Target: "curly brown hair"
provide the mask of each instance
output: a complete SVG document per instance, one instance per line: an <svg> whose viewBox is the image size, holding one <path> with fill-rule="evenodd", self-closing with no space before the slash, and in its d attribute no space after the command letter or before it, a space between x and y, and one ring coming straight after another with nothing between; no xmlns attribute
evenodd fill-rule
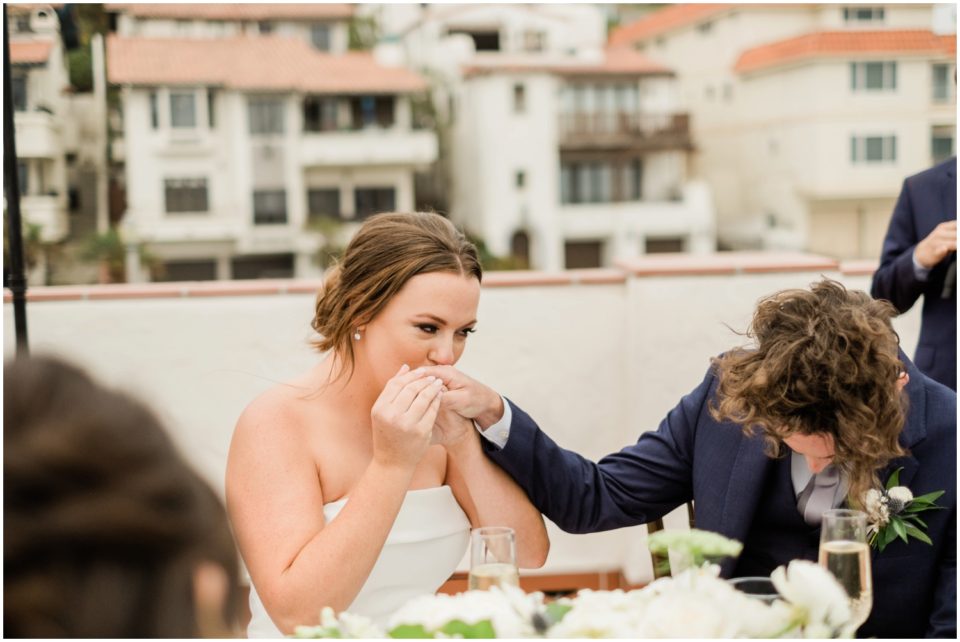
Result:
<svg viewBox="0 0 960 642"><path fill-rule="evenodd" d="M849 291L837 281L824 279L808 289L783 290L760 300L746 335L755 340L756 347L733 350L713 359L719 381L716 400L710 403L710 414L719 421L728 420L741 424L749 435L758 430L766 439L768 453L775 457L784 451L783 440L794 434L830 434L835 442L834 462L848 477L851 500L857 504L865 491L878 483L876 471L906 452L897 441L906 418L907 396L896 385L903 366L898 354L899 340L890 322L896 311L888 301L875 300L862 291Z"/></svg>
<svg viewBox="0 0 960 642"><path fill-rule="evenodd" d="M436 213L417 212L413 213L382 213L370 218L361 226L348 245L341 261L327 272L324 285L317 296L312 328L322 337L312 343L317 350L323 352L334 350L345 366L342 373L353 367L354 357L351 336L357 327L371 321L412 277L422 273L447 272L475 277L478 281L482 281L482 269L476 248L449 220Z"/></svg>
<svg viewBox="0 0 960 642"><path fill-rule="evenodd" d="M4 628L9 637L45 637L118 638L219 636L234 628L239 606L239 561L223 505L211 487L197 475L183 459L153 413L132 397L103 388L78 368L51 357L34 357L12 361L4 366ZM194 570L210 562L225 571L228 595L222 613L210 612L195 600Z"/></svg>

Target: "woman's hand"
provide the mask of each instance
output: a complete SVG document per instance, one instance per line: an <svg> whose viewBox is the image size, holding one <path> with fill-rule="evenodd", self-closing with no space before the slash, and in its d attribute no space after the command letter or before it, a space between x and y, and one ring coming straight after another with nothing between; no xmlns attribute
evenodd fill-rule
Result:
<svg viewBox="0 0 960 642"><path fill-rule="evenodd" d="M434 376L409 372L409 368L405 363L396 375L389 380L371 410L373 437L374 460L385 466L415 467L430 445L434 426L441 403L443 381Z"/></svg>
<svg viewBox="0 0 960 642"><path fill-rule="evenodd" d="M468 419L459 414L456 410L446 403L445 399L441 403L434 428L432 443L442 445L449 449L455 447L463 442L464 438L469 437L474 430L472 419ZM443 394L444 399L449 394Z"/></svg>

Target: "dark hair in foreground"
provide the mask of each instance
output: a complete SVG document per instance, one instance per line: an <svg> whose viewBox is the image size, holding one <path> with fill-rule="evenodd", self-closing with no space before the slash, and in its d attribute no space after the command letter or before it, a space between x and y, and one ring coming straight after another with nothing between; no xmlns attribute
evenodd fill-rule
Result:
<svg viewBox="0 0 960 642"><path fill-rule="evenodd" d="M227 634L236 618L238 559L224 509L214 491L184 461L154 415L139 402L126 395L103 388L77 368L50 357L10 361L4 368L4 629L8 637L75 637L94 638L191 637ZM194 590L194 571L203 563L221 566L228 589L222 613L197 612Z"/></svg>
<svg viewBox="0 0 960 642"><path fill-rule="evenodd" d="M877 485L876 470L905 453L897 441L905 421L907 398L895 385L902 367L898 354L899 340L890 323L896 312L889 302L875 300L862 291L849 291L837 282L826 278L807 289L792 289L779 292L760 300L746 335L756 340L756 348L730 351L714 360L719 379L717 401L710 410L716 420L732 420L748 429L759 428L767 439L770 453L779 451L783 439L795 434L827 433L835 437L835 463L849 475L850 497L857 503L867 489Z"/></svg>
<svg viewBox="0 0 960 642"><path fill-rule="evenodd" d="M317 297L312 327L322 338L313 344L320 352L334 350L352 372L354 358L351 338L356 328L372 320L413 276L424 273L448 272L482 280L482 269L476 248L451 222L439 214L417 212L413 213L383 213L369 218L351 239L340 262L328 271L324 284Z"/></svg>

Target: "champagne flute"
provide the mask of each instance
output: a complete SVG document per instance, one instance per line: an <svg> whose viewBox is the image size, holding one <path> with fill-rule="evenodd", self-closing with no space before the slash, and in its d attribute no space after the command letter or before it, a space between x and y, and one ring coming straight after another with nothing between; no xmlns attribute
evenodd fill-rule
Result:
<svg viewBox="0 0 960 642"><path fill-rule="evenodd" d="M866 536L866 514L861 511L844 509L833 509L823 513L819 554L819 564L831 572L839 581L847 593L850 601L851 619L849 632L851 636L867 620L872 608L872 580L870 552Z"/></svg>
<svg viewBox="0 0 960 642"><path fill-rule="evenodd" d="M508 585L519 587L519 574L516 562L516 546L514 529L507 527L482 527L471 530L471 563L468 586L470 590L486 590L493 586L503 586Z"/></svg>

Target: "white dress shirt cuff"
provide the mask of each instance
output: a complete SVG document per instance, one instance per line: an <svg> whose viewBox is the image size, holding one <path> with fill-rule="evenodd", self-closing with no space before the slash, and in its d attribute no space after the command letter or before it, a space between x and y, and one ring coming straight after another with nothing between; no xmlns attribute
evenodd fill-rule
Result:
<svg viewBox="0 0 960 642"><path fill-rule="evenodd" d="M927 282L931 269L923 266L919 263L916 257L916 249L912 254L912 259L914 275L917 280L921 282Z"/></svg>
<svg viewBox="0 0 960 642"><path fill-rule="evenodd" d="M503 449L508 441L512 416L512 411L509 404L505 398L501 395L504 411L503 415L499 421L484 430L474 420L474 425L482 437L497 446L498 448Z"/></svg>

